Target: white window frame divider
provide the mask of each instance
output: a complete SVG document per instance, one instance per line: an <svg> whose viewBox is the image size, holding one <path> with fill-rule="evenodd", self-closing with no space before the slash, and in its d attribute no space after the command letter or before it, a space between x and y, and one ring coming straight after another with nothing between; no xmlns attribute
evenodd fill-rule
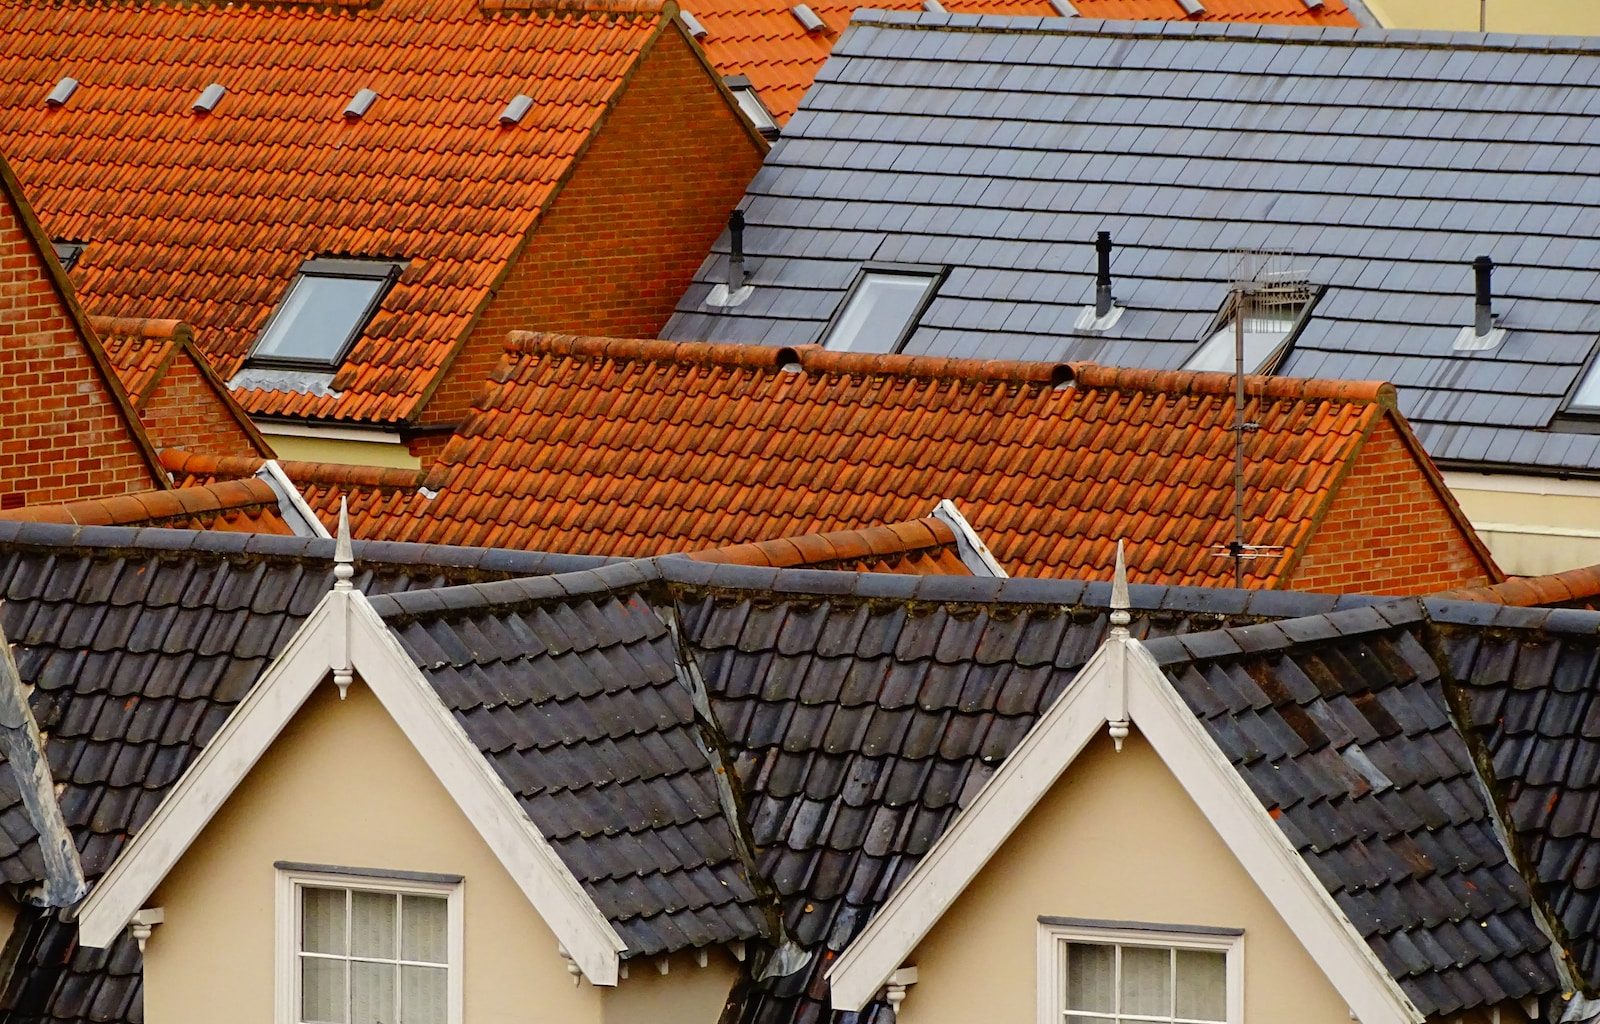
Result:
<svg viewBox="0 0 1600 1024"><path fill-rule="evenodd" d="M368 873L358 870L319 871L279 867L275 869L275 1021L279 1024L300 1024L299 1008L300 998L298 961L301 912L300 890L306 886L370 891L390 894L444 897L447 902L447 1024L464 1024L464 881L438 881L389 871Z"/></svg>
<svg viewBox="0 0 1600 1024"><path fill-rule="evenodd" d="M1059 944L1065 942L1221 952L1225 954L1227 1024L1244 1024L1244 932L1240 930L1162 925L1144 925L1121 922L1064 921L1060 919L1040 918L1037 932L1037 1024L1062 1024L1065 1018L1064 993L1057 967Z"/></svg>

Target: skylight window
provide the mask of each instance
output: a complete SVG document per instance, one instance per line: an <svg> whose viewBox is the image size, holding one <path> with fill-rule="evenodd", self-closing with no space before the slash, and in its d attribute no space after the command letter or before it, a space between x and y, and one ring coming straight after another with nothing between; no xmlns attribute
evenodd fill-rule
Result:
<svg viewBox="0 0 1600 1024"><path fill-rule="evenodd" d="M1299 323L1311 297L1310 289L1302 284L1274 285L1252 297L1243 319L1243 362L1245 373L1261 373L1281 350ZM1187 371L1235 372L1238 320L1238 311L1230 301L1207 339L1184 366Z"/></svg>
<svg viewBox="0 0 1600 1024"><path fill-rule="evenodd" d="M760 99L748 78L744 76L729 76L724 78L724 82L733 94L741 111L749 122L764 136L770 139L776 137L780 131L780 127L773 116Z"/></svg>
<svg viewBox="0 0 1600 1024"><path fill-rule="evenodd" d="M1594 359L1590 363L1567 406L1574 411L1592 415L1600 414L1600 359Z"/></svg>
<svg viewBox="0 0 1600 1024"><path fill-rule="evenodd" d="M332 367L339 363L375 313L384 294L404 267L395 261L318 258L304 264L289 291L266 326L251 355L251 364L308 367Z"/></svg>
<svg viewBox="0 0 1600 1024"><path fill-rule="evenodd" d="M54 240L52 244L55 256L64 270L71 270L79 259L86 247L86 243L66 240Z"/></svg>
<svg viewBox="0 0 1600 1024"><path fill-rule="evenodd" d="M823 345L830 350L885 353L898 351L915 328L945 273L941 268L884 266L869 266L863 269L823 337Z"/></svg>

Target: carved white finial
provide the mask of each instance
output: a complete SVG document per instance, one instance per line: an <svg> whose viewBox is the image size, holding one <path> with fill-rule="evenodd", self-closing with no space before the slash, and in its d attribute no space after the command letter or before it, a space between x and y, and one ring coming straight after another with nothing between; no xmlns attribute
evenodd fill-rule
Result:
<svg viewBox="0 0 1600 1024"><path fill-rule="evenodd" d="M351 581L354 575L353 552L346 499L341 495L334 558L335 590L352 590Z"/></svg>
<svg viewBox="0 0 1600 1024"><path fill-rule="evenodd" d="M1117 544L1115 566L1110 605L1111 611L1110 620L1113 634L1127 636L1127 628L1131 621L1130 610L1131 604L1129 595L1123 543L1120 539Z"/></svg>

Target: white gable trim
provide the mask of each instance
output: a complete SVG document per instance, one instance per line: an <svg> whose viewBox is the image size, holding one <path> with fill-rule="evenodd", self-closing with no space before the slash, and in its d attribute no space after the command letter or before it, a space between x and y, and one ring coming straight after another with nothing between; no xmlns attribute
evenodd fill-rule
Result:
<svg viewBox="0 0 1600 1024"><path fill-rule="evenodd" d="M943 499L936 506L930 515L950 526L954 532L959 558L973 575L1007 579L1009 574L998 561L970 523L951 500Z"/></svg>
<svg viewBox="0 0 1600 1024"><path fill-rule="evenodd" d="M616 985L622 941L498 778L361 593L338 590L326 596L92 892L79 914L80 942L95 949L108 947L152 894L318 686L326 682L338 652L347 648L354 670L371 689L592 984Z"/></svg>
<svg viewBox="0 0 1600 1024"><path fill-rule="evenodd" d="M266 482L279 499L280 513L291 528L296 536L331 539L331 535L305 500L298 488L286 474L277 460L270 459L265 461L255 475Z"/></svg>
<svg viewBox="0 0 1600 1024"><path fill-rule="evenodd" d="M828 972L834 1009L856 1011L868 1004L1087 745L1100 726L1127 714L1347 1003L1361 1024L1419 1024L1424 1019L1341 911L1168 682L1158 665L1135 639L1111 639L1093 656L1066 693L1055 703L911 875Z"/></svg>

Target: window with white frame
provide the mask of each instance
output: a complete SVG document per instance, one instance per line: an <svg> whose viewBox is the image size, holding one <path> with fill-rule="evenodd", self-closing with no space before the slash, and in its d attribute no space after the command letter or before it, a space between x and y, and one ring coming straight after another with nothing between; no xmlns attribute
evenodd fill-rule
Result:
<svg viewBox="0 0 1600 1024"><path fill-rule="evenodd" d="M337 367L377 311L381 300L405 268L403 262L391 260L315 258L304 263L281 302L271 316L248 357L252 364L293 368L310 367Z"/></svg>
<svg viewBox="0 0 1600 1024"><path fill-rule="evenodd" d="M1246 373L1261 373L1282 350L1305 314L1313 296L1310 286L1303 283L1289 282L1260 287L1248 300L1248 307L1241 310L1231 297L1216 320L1211 332L1183 367L1187 370L1232 373L1236 369L1242 340L1243 367Z"/></svg>
<svg viewBox="0 0 1600 1024"><path fill-rule="evenodd" d="M281 1024L459 1024L461 1001L461 883L458 877L389 872L362 872L303 865L279 865L279 972Z"/></svg>
<svg viewBox="0 0 1600 1024"><path fill-rule="evenodd" d="M879 353L898 352L918 324L944 276L945 268L868 263L862 270L825 332L822 341L824 347L832 350Z"/></svg>
<svg viewBox="0 0 1600 1024"><path fill-rule="evenodd" d="M1039 945L1040 993L1039 1024L1242 1024L1242 931L1041 918Z"/></svg>

